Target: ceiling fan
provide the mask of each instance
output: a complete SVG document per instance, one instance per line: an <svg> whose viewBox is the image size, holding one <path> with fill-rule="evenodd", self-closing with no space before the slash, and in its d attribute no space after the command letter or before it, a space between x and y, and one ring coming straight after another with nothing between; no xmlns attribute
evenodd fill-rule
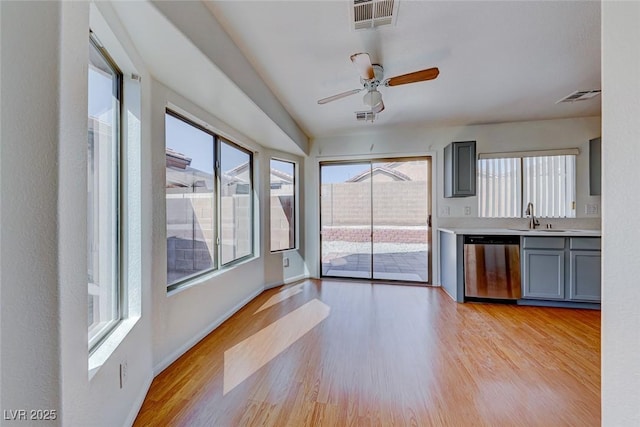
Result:
<svg viewBox="0 0 640 427"><path fill-rule="evenodd" d="M368 53L356 53L349 57L360 73L360 80L363 87L344 92L318 100L318 104L325 104L360 92L366 90L367 92L363 98L363 103L371 109L368 111L355 112L358 120L369 120L373 122L375 115L383 111L384 106L381 93L376 89L380 86L395 86L435 79L439 74L438 68L430 68L385 79L383 73L383 67L378 64L372 64Z"/></svg>

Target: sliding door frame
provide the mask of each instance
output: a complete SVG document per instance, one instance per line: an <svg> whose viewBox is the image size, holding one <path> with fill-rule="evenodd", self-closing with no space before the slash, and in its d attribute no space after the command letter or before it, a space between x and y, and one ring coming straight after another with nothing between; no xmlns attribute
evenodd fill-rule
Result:
<svg viewBox="0 0 640 427"><path fill-rule="evenodd" d="M388 157L384 156L380 157L358 158L356 157L347 159L319 161L318 170L319 241L319 276L324 279L364 280L368 281L400 283L417 286L431 286L433 283L433 267L432 263L433 257L432 205L432 200L435 189L433 185L433 180L434 156L428 155L403 156L399 157ZM428 196L426 201L428 218L427 223L427 281L406 281L395 279L386 279L374 278L374 263L373 250L374 246L373 235L373 222L374 218L373 199L373 175L371 175L370 186L371 211L370 216L370 243L371 247L370 276L368 279L331 276L324 276L322 267L323 251L322 200L322 167L334 165L364 165L368 164L371 172L374 163L405 162L409 161L427 161L427 182Z"/></svg>

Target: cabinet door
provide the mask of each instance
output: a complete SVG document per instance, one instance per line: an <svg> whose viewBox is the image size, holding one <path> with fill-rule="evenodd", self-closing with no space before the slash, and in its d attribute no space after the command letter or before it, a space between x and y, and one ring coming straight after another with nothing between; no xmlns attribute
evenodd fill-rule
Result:
<svg viewBox="0 0 640 427"><path fill-rule="evenodd" d="M574 250L570 252L570 270L569 274L570 278L569 294L569 299L579 301L592 301L599 302L601 298L601 251L582 251Z"/></svg>
<svg viewBox="0 0 640 427"><path fill-rule="evenodd" d="M463 142L454 142L445 147L444 156L444 188L444 193L445 197L462 197L475 196L476 192L476 145L475 141L467 141Z"/></svg>
<svg viewBox="0 0 640 427"><path fill-rule="evenodd" d="M557 300L561 300L565 298L565 275L564 271L565 261L565 250L523 250L523 267L522 272L523 298L531 298Z"/></svg>

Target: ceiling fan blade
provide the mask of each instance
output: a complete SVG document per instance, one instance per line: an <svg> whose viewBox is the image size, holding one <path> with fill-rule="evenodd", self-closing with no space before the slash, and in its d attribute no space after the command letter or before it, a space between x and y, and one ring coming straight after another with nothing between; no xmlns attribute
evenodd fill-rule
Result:
<svg viewBox="0 0 640 427"><path fill-rule="evenodd" d="M376 114L377 114L383 111L384 109L384 104L382 100L379 103L373 107L372 108L372 112Z"/></svg>
<svg viewBox="0 0 640 427"><path fill-rule="evenodd" d="M359 89L356 89L348 91L328 97L321 99L316 102L319 104L324 104L355 94L365 89L363 88Z"/></svg>
<svg viewBox="0 0 640 427"><path fill-rule="evenodd" d="M350 59L356 67L360 73L362 79L366 80L370 80L375 77L374 70L372 66L370 58L368 53L357 53L352 55L351 55Z"/></svg>
<svg viewBox="0 0 640 427"><path fill-rule="evenodd" d="M383 84L386 86L393 86L424 81L435 79L439 74L439 69L435 67L410 73L402 75L389 78L385 80Z"/></svg>

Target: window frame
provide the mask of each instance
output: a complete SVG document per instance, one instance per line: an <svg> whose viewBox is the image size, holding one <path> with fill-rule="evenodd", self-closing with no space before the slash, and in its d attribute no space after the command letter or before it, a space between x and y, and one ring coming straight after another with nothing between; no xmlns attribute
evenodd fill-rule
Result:
<svg viewBox="0 0 640 427"><path fill-rule="evenodd" d="M213 151L213 167L212 174L214 178L214 187L215 191L213 199L213 210L216 214L216 224L214 228L214 244L213 267L185 276L176 281L166 284L169 291L180 287L186 283L190 282L202 276L218 270L220 266L219 261L219 254L220 250L218 242L219 234L219 230L217 226L218 217L218 198L217 194L219 190L217 183L217 179L216 164L218 155L217 152L217 135L194 121L166 107L165 112L165 154L166 152L166 116L168 115L209 135L212 137ZM166 204L166 174L165 177L165 234L167 233ZM165 236L165 241L168 238Z"/></svg>
<svg viewBox="0 0 640 427"><path fill-rule="evenodd" d="M270 253L277 253L298 249L298 194L297 196L298 188L297 176L298 172L298 165L296 161L275 157L271 157L269 163L269 177L270 191L269 195L270 199L269 204L269 231L270 239L269 237ZM271 163L273 160L285 163L290 163L293 167L292 181L293 189L292 193L293 199L293 211L292 216L293 226L292 224L293 232L291 247L279 249L274 250L272 247L272 242L271 237L272 233L271 222L271 190L272 192L271 183Z"/></svg>
<svg viewBox="0 0 640 427"><path fill-rule="evenodd" d="M213 199L215 216L214 231L214 246L215 246L213 267L184 277L171 283L166 283L167 292L171 292L189 285L201 278L210 274L223 271L230 267L255 257L255 239L256 233L255 214L256 210L254 192L255 188L254 175L254 152L236 143L229 138L220 135L205 125L198 123L197 119L190 118L185 115L166 106L164 116L169 115L213 137L213 171L215 186L215 193ZM222 248L221 233L222 229L221 200L222 194L221 148L223 143L249 155L249 178L250 190L248 194L250 206L249 212L251 229L250 234L250 253L223 263L222 259ZM165 214L166 212L166 175L165 177ZM167 146L165 127L165 151ZM167 222L165 216L165 233Z"/></svg>
<svg viewBox="0 0 640 427"><path fill-rule="evenodd" d="M220 268L232 266L246 260L254 257L255 253L255 223L254 190L254 171L253 152L235 143L227 138L216 135L216 139L218 158L216 163L218 188L218 203L219 209L217 221L218 231L218 257ZM251 248L249 253L238 258L222 263L222 243L221 238L222 218L221 211L222 205L221 201L222 195L221 187L222 183L222 162L221 148L223 143L243 152L249 156L249 180L250 190L248 194L250 203L249 216L249 221L251 225L249 248Z"/></svg>
<svg viewBox="0 0 640 427"><path fill-rule="evenodd" d="M89 48L94 47L114 73L115 78L112 92L117 100L117 110L113 116L114 120L114 127L113 136L115 140L115 162L114 169L115 175L112 184L115 191L114 199L115 205L112 213L114 214L115 238L114 277L115 283L110 284L114 287L115 294L114 298L116 306L115 317L104 324L93 336L89 336L89 331L98 329L97 327L92 328L88 326L88 345L89 355L93 354L115 329L123 319L126 311L126 294L123 267L124 260L123 235L123 221L122 214L124 201L122 160L123 146L123 131L122 120L124 96L124 75L120 68L91 29L89 35ZM89 67L86 72L89 73Z"/></svg>

